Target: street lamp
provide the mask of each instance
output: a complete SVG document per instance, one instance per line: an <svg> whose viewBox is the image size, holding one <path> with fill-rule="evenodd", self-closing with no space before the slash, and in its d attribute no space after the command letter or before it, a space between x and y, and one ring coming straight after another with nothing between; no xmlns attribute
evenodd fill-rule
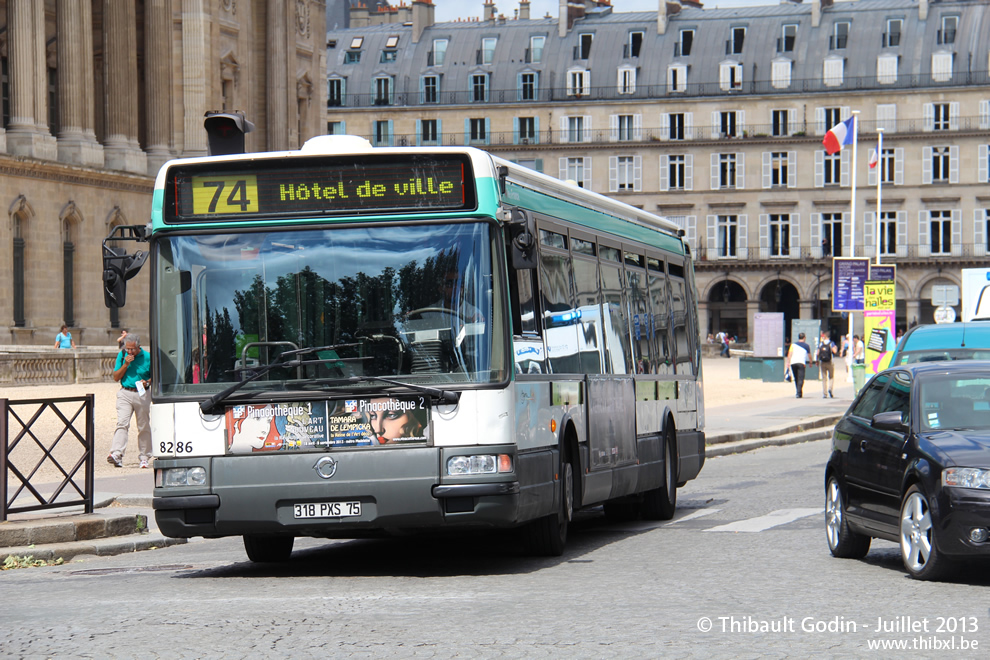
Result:
<svg viewBox="0 0 990 660"><path fill-rule="evenodd" d="M722 298L724 303L728 303L731 297L731 293L729 285L729 273L728 269L725 273L725 278L724 285L722 293Z"/></svg>

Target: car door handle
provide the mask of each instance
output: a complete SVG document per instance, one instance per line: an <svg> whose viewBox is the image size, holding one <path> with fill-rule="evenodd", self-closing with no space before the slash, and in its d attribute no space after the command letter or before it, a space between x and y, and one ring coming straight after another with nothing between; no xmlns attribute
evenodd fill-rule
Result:
<svg viewBox="0 0 990 660"><path fill-rule="evenodd" d="M865 439L860 441L859 448L861 452L865 452L867 449L867 439L866 441Z"/></svg>

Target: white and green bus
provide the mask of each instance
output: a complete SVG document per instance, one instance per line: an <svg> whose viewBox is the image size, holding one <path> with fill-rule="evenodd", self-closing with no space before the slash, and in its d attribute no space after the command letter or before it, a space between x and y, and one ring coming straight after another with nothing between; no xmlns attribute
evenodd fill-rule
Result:
<svg viewBox="0 0 990 660"><path fill-rule="evenodd" d="M472 148L374 148L358 137L326 136L311 140L299 151L185 159L168 162L157 175L150 228L128 228L108 237L104 250L107 299L123 302L124 283L147 257L151 264L152 422L155 482L153 504L159 529L172 538L242 536L251 561L280 561L289 558L295 537L344 538L423 531L520 528L531 553L560 555L574 510L603 504L608 515L669 519L674 514L677 487L697 476L704 462L703 403L695 285L690 250L672 222ZM119 238L147 240L151 249L128 255Z"/></svg>

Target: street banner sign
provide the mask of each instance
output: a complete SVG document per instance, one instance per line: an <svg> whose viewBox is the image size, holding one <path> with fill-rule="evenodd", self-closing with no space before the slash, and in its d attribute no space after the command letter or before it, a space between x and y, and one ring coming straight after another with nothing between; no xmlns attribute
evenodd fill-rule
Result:
<svg viewBox="0 0 990 660"><path fill-rule="evenodd" d="M870 263L869 258L833 258L832 290L833 312L864 311L864 284L869 279Z"/></svg>

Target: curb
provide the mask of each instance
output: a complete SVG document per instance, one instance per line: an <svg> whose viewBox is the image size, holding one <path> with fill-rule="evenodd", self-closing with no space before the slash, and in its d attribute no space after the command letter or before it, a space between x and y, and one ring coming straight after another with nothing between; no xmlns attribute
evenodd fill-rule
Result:
<svg viewBox="0 0 990 660"><path fill-rule="evenodd" d="M707 446L735 443L755 439L770 439L801 432L826 428L829 434L834 426L842 416L840 413L809 418L798 423L747 431L721 434L708 436L705 441Z"/></svg>
<svg viewBox="0 0 990 660"><path fill-rule="evenodd" d="M5 548L0 551L0 563L4 562L8 556L30 556L36 559L51 560L61 558L67 562L82 556L109 556L159 548L186 543L188 539L179 539L166 537L158 533L143 533L97 539L86 541L77 541L39 545L33 545Z"/></svg>
<svg viewBox="0 0 990 660"><path fill-rule="evenodd" d="M728 442L724 441L718 444L706 446L705 455L708 458L746 452L766 447L790 445L831 438L832 432L832 427L800 431L772 437L760 437Z"/></svg>

